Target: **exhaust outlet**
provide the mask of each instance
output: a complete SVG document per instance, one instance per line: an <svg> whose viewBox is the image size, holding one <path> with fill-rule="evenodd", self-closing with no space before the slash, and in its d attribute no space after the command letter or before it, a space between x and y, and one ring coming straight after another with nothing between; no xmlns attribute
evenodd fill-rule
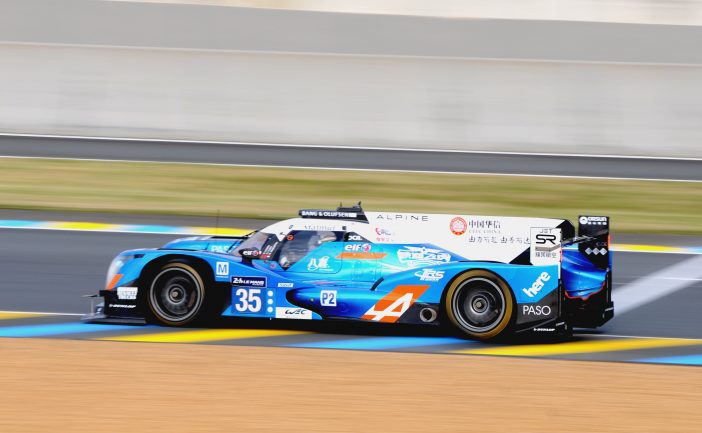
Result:
<svg viewBox="0 0 702 433"><path fill-rule="evenodd" d="M437 319L438 315L438 314L434 309L430 308L423 308L422 310L421 308L419 315L422 322L428 323L433 322Z"/></svg>

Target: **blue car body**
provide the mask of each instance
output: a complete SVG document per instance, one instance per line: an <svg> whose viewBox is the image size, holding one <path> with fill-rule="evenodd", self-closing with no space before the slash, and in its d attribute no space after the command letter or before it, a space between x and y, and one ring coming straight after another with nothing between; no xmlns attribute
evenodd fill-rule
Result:
<svg viewBox="0 0 702 433"><path fill-rule="evenodd" d="M340 320L437 325L447 322L447 287L467 274L487 272L510 290L506 302L510 303L509 331L564 332L575 326L597 327L613 316L611 297L611 258L609 254L608 219L597 227L591 227L600 217L581 217L578 237L571 223L565 220L466 216L365 213L359 208L340 208L335 211L301 211L301 218L282 221L244 237L201 236L175 240L160 248L123 251L111 264L105 288L98 294L105 300L88 316L88 320L142 323L154 314L147 293L154 290L154 274L169 263L187 263L202 276L215 315L272 319ZM542 259L535 245L540 238L558 232L558 239Z"/></svg>

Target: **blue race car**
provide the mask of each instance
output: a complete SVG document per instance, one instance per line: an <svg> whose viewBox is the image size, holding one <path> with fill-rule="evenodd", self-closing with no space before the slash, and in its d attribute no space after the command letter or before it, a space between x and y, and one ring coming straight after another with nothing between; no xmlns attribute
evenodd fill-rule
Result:
<svg viewBox="0 0 702 433"><path fill-rule="evenodd" d="M338 320L435 325L448 324L469 338L486 339L519 332L567 333L574 327L598 327L613 317L611 259L609 249L609 217L580 216L577 237L572 222L556 219L382 212L365 212L359 205L331 210L301 210L298 218L281 221L243 237L206 236L174 240L161 248L132 250L120 253L110 265L105 288L96 296L104 298L86 320L131 323L153 322L170 326L184 326L201 319L223 316L307 320Z"/></svg>

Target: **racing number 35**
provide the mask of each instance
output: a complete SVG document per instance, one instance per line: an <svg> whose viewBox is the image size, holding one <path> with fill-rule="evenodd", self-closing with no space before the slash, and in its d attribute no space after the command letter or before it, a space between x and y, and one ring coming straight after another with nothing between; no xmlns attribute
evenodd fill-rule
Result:
<svg viewBox="0 0 702 433"><path fill-rule="evenodd" d="M262 306L261 295L261 289L255 288L240 288L235 291L234 296L239 299L234 306L237 311L243 313L245 312L256 313L260 311Z"/></svg>

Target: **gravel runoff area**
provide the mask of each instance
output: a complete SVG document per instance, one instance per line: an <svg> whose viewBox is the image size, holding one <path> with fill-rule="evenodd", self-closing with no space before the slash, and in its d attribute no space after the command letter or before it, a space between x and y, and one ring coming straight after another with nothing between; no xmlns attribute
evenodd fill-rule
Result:
<svg viewBox="0 0 702 433"><path fill-rule="evenodd" d="M1 339L0 344L0 432L43 432L57 429L74 432L115 432L132 431L207 432L228 431L352 432L366 430L391 432L460 431L580 432L585 431L629 432L699 432L702 428L702 369L694 367L675 367L627 364L431 355L249 347L24 339Z"/></svg>

